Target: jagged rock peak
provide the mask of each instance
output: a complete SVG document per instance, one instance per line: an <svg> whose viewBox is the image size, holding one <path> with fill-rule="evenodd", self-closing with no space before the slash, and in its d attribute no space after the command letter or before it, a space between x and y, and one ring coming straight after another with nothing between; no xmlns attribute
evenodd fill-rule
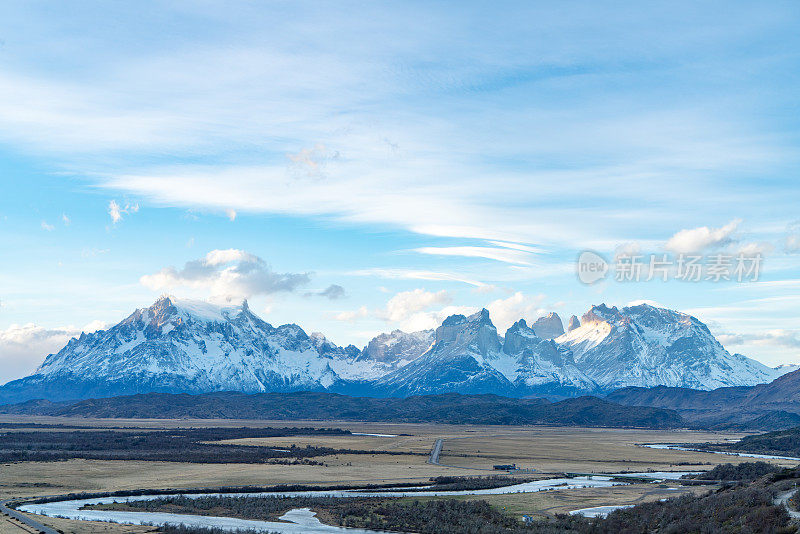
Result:
<svg viewBox="0 0 800 534"><path fill-rule="evenodd" d="M440 393L457 391L515 395L546 391L601 392L628 386L648 387L658 385L707 389L767 382L780 373L757 362L727 352L702 322L684 313L645 304L620 308L598 305L591 308L580 323L574 316L570 321L570 331L553 340L546 338L563 331L563 322L553 313L531 325L522 319L511 325L502 341L486 310L448 317L437 330L407 334L398 330L376 337L362 353L355 346L339 347L319 333L308 334L295 323L275 328L259 318L244 303L221 306L163 295L151 307L139 309L118 325L73 339L57 354L49 355L33 375L0 387L0 402L47 398L57 400L159 391L182 392L235 391L249 392L311 390L350 391L354 386L374 395ZM552 333L540 330L548 321L556 328Z"/></svg>
<svg viewBox="0 0 800 534"><path fill-rule="evenodd" d="M767 382L775 376L775 371L754 360L727 352L701 321L685 313L643 303L621 308L609 307L604 304L593 306L582 318L581 325L558 339L561 349L570 351L576 364L603 389L613 389L627 386L650 387L661 385L700 389L711 389L736 385L750 385Z"/></svg>
<svg viewBox="0 0 800 534"><path fill-rule="evenodd" d="M547 315L536 320L531 327L537 336L543 339L552 339L561 336L564 332L563 323L560 317L554 312L552 312Z"/></svg>
<svg viewBox="0 0 800 534"><path fill-rule="evenodd" d="M509 331L523 329L528 329L527 321L523 318L521 318L509 328Z"/></svg>
<svg viewBox="0 0 800 534"><path fill-rule="evenodd" d="M184 320L191 319L206 322L225 322L242 313L251 314L247 301L243 300L239 303L220 305L205 301L182 298L167 294L163 294L148 308L138 310L129 318L134 319L141 318L144 322L149 322L155 319L157 323L172 318L179 317Z"/></svg>
<svg viewBox="0 0 800 534"><path fill-rule="evenodd" d="M580 322L583 326L589 323L604 322L621 316L619 309L615 306L610 308L603 303L595 305L581 317Z"/></svg>
<svg viewBox="0 0 800 534"><path fill-rule="evenodd" d="M453 315L445 319L440 327L436 329L435 343L464 343L469 344L475 342L479 351L484 355L491 351L500 352L500 343L496 329L492 322L488 311L485 308L467 317L459 314Z"/></svg>
<svg viewBox="0 0 800 534"><path fill-rule="evenodd" d="M362 358L381 362L396 363L412 361L429 349L434 340L434 329L409 333L396 329L389 333L383 333L372 339L362 351Z"/></svg>
<svg viewBox="0 0 800 534"><path fill-rule="evenodd" d="M503 351L507 354L515 354L519 352L532 341L537 342L542 342L535 334L534 330L528 326L524 319L520 319L509 328L506 333L504 338Z"/></svg>
<svg viewBox="0 0 800 534"><path fill-rule="evenodd" d="M576 315L572 315L569 320L568 327L567 331L572 331L581 326L581 322L580 321Z"/></svg>

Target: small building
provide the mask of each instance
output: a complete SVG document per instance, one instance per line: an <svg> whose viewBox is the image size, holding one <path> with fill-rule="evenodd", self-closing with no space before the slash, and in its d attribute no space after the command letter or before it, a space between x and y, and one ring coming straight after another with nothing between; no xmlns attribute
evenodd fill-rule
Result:
<svg viewBox="0 0 800 534"><path fill-rule="evenodd" d="M494 465L493 468L495 470L501 470L506 471L515 470L517 469L515 464L500 464L498 465Z"/></svg>

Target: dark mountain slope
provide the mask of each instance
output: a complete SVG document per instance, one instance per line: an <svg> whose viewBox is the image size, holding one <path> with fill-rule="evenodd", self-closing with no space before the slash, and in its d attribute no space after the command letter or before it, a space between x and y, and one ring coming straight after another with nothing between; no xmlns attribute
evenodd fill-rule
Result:
<svg viewBox="0 0 800 534"><path fill-rule="evenodd" d="M416 396L405 398L379 398L355 397L323 392L307 392L248 394L225 392L195 395L155 393L63 403L30 402L14 405L0 406L0 413L108 418L208 418L298 420L342 420L428 423L514 425L535 424L547 425L670 428L684 426L681 417L673 410L644 407L626 407L593 397L582 397L551 403L542 399L516 399L487 394L483 395L448 394Z"/></svg>
<svg viewBox="0 0 800 534"><path fill-rule="evenodd" d="M628 387L613 392L605 398L609 401L629 406L650 406L677 410L686 420L695 424L711 428L743 428L767 430L775 430L788 428L800 425L800 369L782 376L770 383L753 386L745 386L721 388L709 391L661 386L650 388Z"/></svg>

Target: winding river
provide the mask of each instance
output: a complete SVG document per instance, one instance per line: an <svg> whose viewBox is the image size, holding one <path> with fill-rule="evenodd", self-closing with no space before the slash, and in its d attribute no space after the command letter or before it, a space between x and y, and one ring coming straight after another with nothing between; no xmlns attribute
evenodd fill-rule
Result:
<svg viewBox="0 0 800 534"><path fill-rule="evenodd" d="M171 495L142 495L129 497L110 497L57 501L39 504L25 504L18 507L20 511L41 515L79 520L111 522L145 525L183 524L189 526L216 527L233 532L240 530L252 530L262 532L277 532L283 534L378 534L373 531L325 525L318 520L313 512L306 508L291 510L279 518L283 521L260 521L231 518L167 513L94 510L83 510L87 505L157 499ZM488 489L452 491L431 490L423 487L410 489L381 491L343 490L325 490L282 492L182 494L191 498L215 496L241 497L245 496L274 497L330 497L343 498L366 497L420 497L478 495L494 495L516 493L531 493L540 491L612 486L626 484L618 480L611 480L615 475L547 479ZM678 479L686 472L655 472L626 474L655 480Z"/></svg>
<svg viewBox="0 0 800 534"><path fill-rule="evenodd" d="M643 444L642 447L657 449L664 449L715 454L717 454L749 458L766 459L771 459L795 461L800 462L800 458L794 457L750 453L736 452L714 451L669 444Z"/></svg>

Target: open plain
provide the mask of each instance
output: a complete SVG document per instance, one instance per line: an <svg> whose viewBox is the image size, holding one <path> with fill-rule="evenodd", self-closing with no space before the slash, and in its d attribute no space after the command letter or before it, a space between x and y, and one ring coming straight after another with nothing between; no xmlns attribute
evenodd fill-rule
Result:
<svg viewBox="0 0 800 534"><path fill-rule="evenodd" d="M744 433L552 427L513 427L423 424L379 424L336 421L133 420L6 417L3 422L46 424L115 429L120 432L183 428L222 427L295 427L338 428L352 431L353 435L261 437L226 440L215 443L285 449L310 446L370 452L358 454L333 454L313 458L323 465L295 465L234 463L230 464L78 459L48 462L13 462L0 465L0 496L4 499L86 492L171 488L182 489L299 484L323 486L427 482L431 477L499 475L510 478L547 478L556 473L614 473L656 471L703 471L721 463L739 463L744 459L718 454L644 448L641 443L697 443L740 439ZM634 484L613 487L547 491L538 493L480 496L498 508L514 514L540 516L600 505L638 503L705 489L668 482L661 484ZM46 518L42 522L65 532L148 532L147 528L105 524L86 525L73 521ZM437 438L444 441L438 464L431 464L429 454ZM492 469L495 464L516 464L525 474L510 474ZM25 532L22 528L6 522L0 532ZM34 430L40 427L21 425L2 432ZM788 460L769 460L780 465L797 465Z"/></svg>

